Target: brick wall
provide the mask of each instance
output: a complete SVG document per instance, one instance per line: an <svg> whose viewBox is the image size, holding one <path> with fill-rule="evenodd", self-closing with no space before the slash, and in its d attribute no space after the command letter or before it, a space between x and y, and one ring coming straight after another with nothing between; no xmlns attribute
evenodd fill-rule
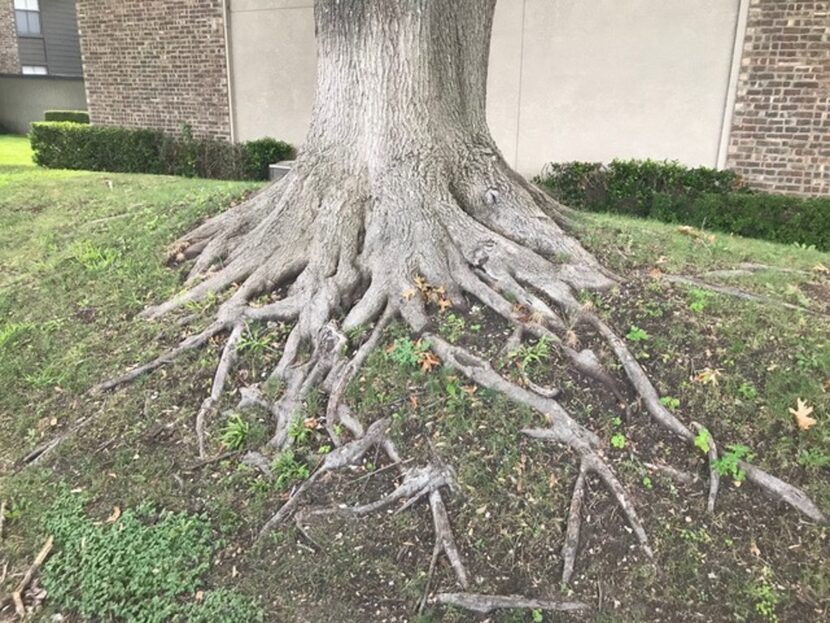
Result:
<svg viewBox="0 0 830 623"><path fill-rule="evenodd" d="M77 9L88 104L92 123L155 128L177 133L183 123L191 124L195 135L229 139L230 130L222 0L77 0Z"/></svg>
<svg viewBox="0 0 830 623"><path fill-rule="evenodd" d="M811 195L830 194L830 1L808 0L796 1L774 0L751 0L728 155L728 165L744 175L753 187L790 194Z"/></svg>
<svg viewBox="0 0 830 623"><path fill-rule="evenodd" d="M20 70L18 58L18 53L16 31L13 7L13 0L0 0L0 73L18 74Z"/></svg>

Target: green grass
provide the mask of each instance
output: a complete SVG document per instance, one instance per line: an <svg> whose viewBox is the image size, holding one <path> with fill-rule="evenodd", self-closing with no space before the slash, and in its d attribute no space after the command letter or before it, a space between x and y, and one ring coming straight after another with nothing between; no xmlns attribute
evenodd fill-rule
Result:
<svg viewBox="0 0 830 623"><path fill-rule="evenodd" d="M0 167L13 166L35 166L33 160L29 140L27 136L12 135L6 135L0 134Z"/></svg>
<svg viewBox="0 0 830 623"><path fill-rule="evenodd" d="M108 395L89 395L91 385L167 349L193 328L140 321L134 314L181 288L181 270L165 265L168 245L197 222L237 201L258 185L164 177L43 170L21 164L25 138L0 136L0 463L0 497L9 501L2 555L13 574L24 571L49 532L56 537L56 551L40 575L49 592L43 612L96 616L98 620L168 620L184 612L189 621L256 620L248 609L254 600L268 621L412 619L424 588L432 549L431 518L423 505L401 514L377 514L371 524L337 516L310 519L303 534L289 523L264 544L252 539L292 487L309 476L332 446L322 426L326 397L310 394L291 428L293 450L272 458L277 477L270 481L240 463L238 454L195 470L194 417L209 389L219 343ZM730 298L656 280L652 272L699 274L752 261L772 268L716 280L827 313L830 257L817 251L717 235L713 242L690 239L669 225L602 215L580 216L581 237L611 268L633 279L609 294L581 294L623 335L678 418L703 424L724 451L744 444L760 465L806 489L823 509L830 510L830 351L828 318ZM615 401L570 372L553 345L532 341L508 356L498 355L511 329L478 306L465 316L453 311L437 318L441 334L492 359L505 375L561 388L563 405L601 437L616 471L632 495L656 549L656 566L643 558L603 489L592 485L574 596L595 603L600 584L606 610L596 613L595 621L648 620L656 607L669 619L747 620L770 609L780 621L809 620L815 607L829 606L828 533L725 476L716 514L705 514L705 481L685 488L644 466L659 461L706 476L703 451L674 442L653 426L644 412L621 413ZM426 373L419 365L430 345L393 325L346 396L363 423L387 415L404 456L422 462L437 456L456 468L460 495L446 496L458 543L478 591L542 593L559 578L563 521L578 464L566 451L521 437L521 427L542 425L541 417L440 367ZM261 448L274 426L269 412L232 412L236 395L229 395L220 414L207 421L210 453ZM364 503L395 485L394 470L377 471L383 457L369 454L363 464L315 485L314 504ZM290 326L250 325L231 389L261 382L278 358ZM80 422L88 422L40 466L17 472L14 463L22 454ZM800 397L815 408L816 426L798 431L788 410ZM419 621L467 621L467 614L428 608ZM616 376L621 373L605 350L577 327L583 347L593 347ZM443 560L432 583L443 590L455 590ZM533 621L533 612L499 615L498 621ZM216 299L182 312L210 314ZM354 349L367 334L364 328L349 336ZM158 597L157 610L147 611L149 590ZM281 386L264 383L265 394L278 396ZM106 524L116 506L121 518Z"/></svg>

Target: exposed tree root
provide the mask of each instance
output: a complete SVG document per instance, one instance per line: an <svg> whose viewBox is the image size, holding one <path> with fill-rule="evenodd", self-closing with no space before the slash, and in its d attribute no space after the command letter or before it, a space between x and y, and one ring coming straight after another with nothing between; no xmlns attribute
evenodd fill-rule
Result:
<svg viewBox="0 0 830 623"><path fill-rule="evenodd" d="M501 609L530 609L548 611L573 612L587 610L589 605L579 602L528 598L520 595L494 595L467 593L439 593L433 597L432 602L436 604L449 605L465 609L476 613L485 614Z"/></svg>
<svg viewBox="0 0 830 623"><path fill-rule="evenodd" d="M524 335L547 338L576 369L613 395L623 409L632 403L631 389L655 422L692 446L696 435L661 404L657 390L623 341L609 326L576 300L574 289L608 287L616 279L560 227L562 220L546 217L538 207L548 199L496 158L479 178L463 170L449 189L420 173L396 168L382 176L381 186L369 186L363 174L346 175L335 184L318 178L315 167L299 164L286 178L243 204L204 223L174 246L176 256L195 259L184 291L144 313L155 319L184 305L233 288L208 327L152 361L98 386L98 390L112 389L200 347L222 332L228 334L215 372L211 391L199 410L195 424L200 458L205 461L208 444L206 426L220 407L247 322L283 321L294 323L272 376L284 388L278 400L267 399L255 386L240 390L239 408L258 404L273 415L274 434L261 452L248 453L243 460L269 476L271 455L291 445L289 430L311 390L326 392L325 427L335 447L262 528L261 537L292 515L337 513L357 517L395 506L398 513L423 500L429 503L436 537L428 580L441 553L447 557L461 589L469 586L468 576L454 539L443 495L454 488L453 468L438 461L408 466L388 435L389 419L379 419L366 427L343 401L345 390L383 338L385 328L398 317L424 338L443 363L473 381L543 414L547 426L521 431L528 437L565 446L577 454L580 466L568 514L562 578L566 584L574 574L587 476L594 473L612 495L647 556L653 556L645 528L628 493L605 458L600 437L574 419L556 399L560 390L535 384L525 377L523 386L503 377L484 359L431 333L429 303L464 308L468 296L480 301L515 327L508 348L519 346ZM372 449L384 451L401 476L396 488L370 503L301 510L306 492L324 476L358 463ZM462 593L440 593L433 600L485 613L497 608L582 609L585 604ZM818 522L826 518L803 492L753 466L741 464L751 482ZM584 324L600 335L624 370L630 389L612 376L591 349L576 350L576 333ZM708 510L713 512L718 489L715 442L711 442ZM347 334L361 327L372 329L349 356ZM284 291L281 299L257 306L259 296Z"/></svg>
<svg viewBox="0 0 830 623"><path fill-rule="evenodd" d="M775 298L764 295L752 293L735 287L716 284L711 283L692 276L663 274L660 278L666 281L691 286L747 301L754 302L758 302L813 315L828 316L828 314L822 311L811 309Z"/></svg>

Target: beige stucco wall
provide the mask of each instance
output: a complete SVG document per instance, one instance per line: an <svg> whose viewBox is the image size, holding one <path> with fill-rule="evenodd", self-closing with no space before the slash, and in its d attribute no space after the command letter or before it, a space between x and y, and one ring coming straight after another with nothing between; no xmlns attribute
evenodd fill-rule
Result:
<svg viewBox="0 0 830 623"><path fill-rule="evenodd" d="M547 161L641 158L677 159L687 163L716 166L721 141L740 0L499 0L494 27L490 68L488 116L495 139L508 160L524 174L536 174ZM232 92L236 138L241 141L267 135L301 143L308 123L315 85L315 54L311 0L230 0L230 25Z"/></svg>
<svg viewBox="0 0 830 623"><path fill-rule="evenodd" d="M42 121L45 110L87 110L83 79L79 78L63 78L32 76L0 76L0 124L10 131L17 133L28 133L32 121Z"/></svg>

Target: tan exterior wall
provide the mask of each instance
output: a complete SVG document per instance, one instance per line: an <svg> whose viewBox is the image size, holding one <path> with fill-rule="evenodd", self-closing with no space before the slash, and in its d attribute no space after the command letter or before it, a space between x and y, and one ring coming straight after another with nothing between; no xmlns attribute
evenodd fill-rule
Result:
<svg viewBox="0 0 830 623"><path fill-rule="evenodd" d="M30 124L35 121L42 121L46 110L60 109L83 110L87 108L83 80L79 78L59 78L40 76L0 76L0 125L12 132L22 134L30 131Z"/></svg>
<svg viewBox="0 0 830 623"><path fill-rule="evenodd" d="M721 146L740 0L498 0L493 36L489 83L488 116L494 137L507 159L524 174L537 174L544 163L554 160L600 160L639 157L677 159L689 164L716 165ZM268 135L298 143L304 139L315 89L315 49L311 0L230 0L230 25L232 92L236 139L247 140Z"/></svg>

